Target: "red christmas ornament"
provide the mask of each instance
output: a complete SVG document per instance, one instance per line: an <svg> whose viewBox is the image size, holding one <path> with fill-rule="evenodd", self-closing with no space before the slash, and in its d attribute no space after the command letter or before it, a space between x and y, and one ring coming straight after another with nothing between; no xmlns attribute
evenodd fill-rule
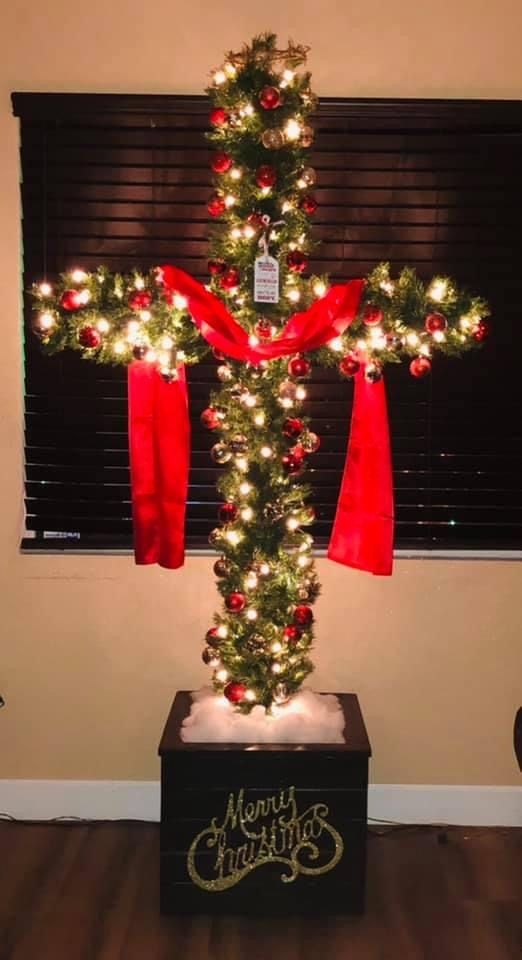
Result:
<svg viewBox="0 0 522 960"><path fill-rule="evenodd" d="M376 326L382 322L383 318L383 311L379 308L373 305L367 305L364 310L362 319L364 324L368 326Z"/></svg>
<svg viewBox="0 0 522 960"><path fill-rule="evenodd" d="M360 363L352 354L348 354L342 358L339 364L339 369L344 375L348 377L352 377L359 371L360 367Z"/></svg>
<svg viewBox="0 0 522 960"><path fill-rule="evenodd" d="M262 214L258 212L251 212L247 217L247 223L254 227L256 229L262 229L265 225Z"/></svg>
<svg viewBox="0 0 522 960"><path fill-rule="evenodd" d="M293 250L288 253L287 258L287 265L292 272L300 274L306 269L307 263L307 258L300 250Z"/></svg>
<svg viewBox="0 0 522 960"><path fill-rule="evenodd" d="M272 325L270 320L263 318L258 321L255 326L254 331L259 339L267 340L271 339L272 335Z"/></svg>
<svg viewBox="0 0 522 960"><path fill-rule="evenodd" d="M202 413L200 419L201 422L204 427L210 430L213 430L219 427L220 423L220 420L215 409L211 407L207 407Z"/></svg>
<svg viewBox="0 0 522 960"><path fill-rule="evenodd" d="M490 325L486 320L481 320L473 330L471 335L475 341L480 342L484 341L488 337L490 333Z"/></svg>
<svg viewBox="0 0 522 960"><path fill-rule="evenodd" d="M226 205L223 197L215 193L209 200L207 204L207 209L210 215L216 218L222 215L226 208Z"/></svg>
<svg viewBox="0 0 522 960"><path fill-rule="evenodd" d="M291 645L296 644L301 637L302 633L298 626L291 624L286 626L283 630L283 636L287 643Z"/></svg>
<svg viewBox="0 0 522 960"><path fill-rule="evenodd" d="M65 290L60 299L60 304L62 308L68 311L75 311L82 307L82 303L81 296L79 290Z"/></svg>
<svg viewBox="0 0 522 960"><path fill-rule="evenodd" d="M233 161L231 156L224 152L217 152L212 158L211 163L211 167L214 172L220 174L224 174L231 168Z"/></svg>
<svg viewBox="0 0 522 960"><path fill-rule="evenodd" d="M238 514L238 507L234 504L230 502L227 502L220 505L218 513L219 513L219 518L224 524L232 522L237 518Z"/></svg>
<svg viewBox="0 0 522 960"><path fill-rule="evenodd" d="M231 267L225 271L220 278L220 286L225 290L232 290L238 286L240 282L240 274L238 268Z"/></svg>
<svg viewBox="0 0 522 960"><path fill-rule="evenodd" d="M148 291L144 290L142 291L134 291L129 297L128 304L131 309L135 311L145 310L149 308L152 302L152 294Z"/></svg>
<svg viewBox="0 0 522 960"><path fill-rule="evenodd" d="M255 177L257 185L261 188L269 188L275 185L277 178L276 170L269 165L261 165L256 172Z"/></svg>
<svg viewBox="0 0 522 960"><path fill-rule="evenodd" d="M302 461L306 457L308 452L305 448L301 443L297 443L292 447L289 452L295 457Z"/></svg>
<svg viewBox="0 0 522 960"><path fill-rule="evenodd" d="M226 268L226 264L223 260L217 259L209 259L207 264L209 272L212 276L220 275L224 272Z"/></svg>
<svg viewBox="0 0 522 960"><path fill-rule="evenodd" d="M220 107L216 107L210 111L209 119L212 126L221 127L227 125L230 119L229 113L224 109Z"/></svg>
<svg viewBox="0 0 522 960"><path fill-rule="evenodd" d="M229 682L225 687L223 691L225 697L232 703L241 703L245 698L247 688L244 684L237 682Z"/></svg>
<svg viewBox="0 0 522 960"><path fill-rule="evenodd" d="M304 429L304 425L303 421L299 418L287 418L283 425L283 433L286 437L291 439L297 437Z"/></svg>
<svg viewBox="0 0 522 960"><path fill-rule="evenodd" d="M447 321L444 315L437 312L435 312L428 315L425 320L425 327L428 332L432 334L436 332L441 332L445 330L447 326Z"/></svg>
<svg viewBox="0 0 522 960"><path fill-rule="evenodd" d="M293 615L294 623L301 627L308 627L313 621L313 612L311 608L304 604L300 604L295 607Z"/></svg>
<svg viewBox="0 0 522 960"><path fill-rule="evenodd" d="M417 378L422 378L430 372L431 368L431 363L429 359L425 357L419 357L412 360L409 367L410 373Z"/></svg>
<svg viewBox="0 0 522 960"><path fill-rule="evenodd" d="M210 646L215 648L219 646L221 642L221 639L218 634L216 627L212 627L207 631L206 636L206 643Z"/></svg>
<svg viewBox="0 0 522 960"><path fill-rule="evenodd" d="M291 475L298 475L302 470L304 465L302 457L296 455L295 453L290 452L282 456L281 462L285 471Z"/></svg>
<svg viewBox="0 0 522 960"><path fill-rule="evenodd" d="M306 194L301 197L300 203L300 207L306 214L310 216L314 215L318 207L318 204L315 198L310 194Z"/></svg>
<svg viewBox="0 0 522 960"><path fill-rule="evenodd" d="M300 356L296 356L289 361L287 370L289 374L297 378L301 378L307 376L311 370L311 363L304 357Z"/></svg>
<svg viewBox="0 0 522 960"><path fill-rule="evenodd" d="M265 86L261 91L259 95L259 101L262 107L267 110L275 109L281 105L283 99L280 90L273 86Z"/></svg>
<svg viewBox="0 0 522 960"><path fill-rule="evenodd" d="M242 612L246 604L246 599L243 593L237 592L232 592L225 597L225 604L228 611L234 613Z"/></svg>
<svg viewBox="0 0 522 960"><path fill-rule="evenodd" d="M83 326L78 333L78 340L81 345L86 348L93 349L98 348L103 340L100 333L94 326Z"/></svg>

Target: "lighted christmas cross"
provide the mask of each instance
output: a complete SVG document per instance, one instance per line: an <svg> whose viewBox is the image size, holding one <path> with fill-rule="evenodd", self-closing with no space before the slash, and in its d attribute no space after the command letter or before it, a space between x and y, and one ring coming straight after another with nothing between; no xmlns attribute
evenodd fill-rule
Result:
<svg viewBox="0 0 522 960"><path fill-rule="evenodd" d="M36 307L34 326L49 353L69 347L98 362L129 364L130 447L136 561L174 567L183 563L183 533L189 459L189 438L184 365L200 362L211 348L220 361L217 371L220 384L202 415L202 424L217 435L210 456L226 468L218 479L220 524L208 538L220 553L214 568L224 603L206 637L202 660L212 668L214 688L247 713L256 702L269 708L293 696L313 667L309 654L313 638L313 604L319 590L312 553L310 489L301 482L308 460L321 444L301 410L313 362L333 366L355 383L352 437L328 555L337 561L377 573L391 573L393 505L383 370L386 363L407 360L413 377L428 375L435 351L456 356L480 343L487 334L487 304L461 290L449 278L437 277L425 286L408 267L394 280L386 264L378 265L367 278L329 288L327 277L306 275L311 244L309 223L318 206L312 190L317 176L306 158L314 136L309 120L316 103L305 66L307 49L292 45L280 52L274 36L265 34L237 54L231 53L212 77L210 124L216 187L207 208L218 224L211 239L210 282L206 288L172 266L126 276L112 275L103 267L90 274L78 269L63 275L53 287L45 282L34 288Z"/></svg>

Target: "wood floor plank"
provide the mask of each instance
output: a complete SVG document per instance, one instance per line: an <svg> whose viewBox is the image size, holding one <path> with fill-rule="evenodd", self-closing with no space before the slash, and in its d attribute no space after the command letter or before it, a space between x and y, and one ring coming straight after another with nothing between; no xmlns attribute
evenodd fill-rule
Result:
<svg viewBox="0 0 522 960"><path fill-rule="evenodd" d="M159 857L158 826L149 824L33 825L0 822L0 960L178 960L328 960L520 960L522 953L522 830L457 828L447 830L447 842L439 843L436 830L416 827L369 838L367 908L365 916L300 917L160 916L158 870Z"/></svg>

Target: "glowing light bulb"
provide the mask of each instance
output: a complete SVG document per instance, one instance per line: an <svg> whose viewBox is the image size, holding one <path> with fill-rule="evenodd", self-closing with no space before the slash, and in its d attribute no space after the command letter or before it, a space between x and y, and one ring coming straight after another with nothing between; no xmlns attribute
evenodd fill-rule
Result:
<svg viewBox="0 0 522 960"><path fill-rule="evenodd" d="M49 283L45 282L44 282L39 285L39 291L41 295L46 297L51 295L52 293L52 287Z"/></svg>
<svg viewBox="0 0 522 960"><path fill-rule="evenodd" d="M243 234L246 239L252 239L255 235L255 229L249 224L245 226L243 230Z"/></svg>
<svg viewBox="0 0 522 960"><path fill-rule="evenodd" d="M244 496L248 495L251 491L252 487L250 483L246 481L244 481L240 484L239 489L240 493Z"/></svg>
<svg viewBox="0 0 522 960"><path fill-rule="evenodd" d="M260 192L263 197L267 197L271 192L271 187L269 186L264 186L266 187L262 187Z"/></svg>
<svg viewBox="0 0 522 960"><path fill-rule="evenodd" d="M126 348L124 343L121 341L116 341L113 346L113 352L117 355L121 355L125 352Z"/></svg>
<svg viewBox="0 0 522 960"><path fill-rule="evenodd" d="M279 398L279 402L282 407L287 410L291 409L293 406L293 402L291 398L283 397L284 398Z"/></svg>
<svg viewBox="0 0 522 960"><path fill-rule="evenodd" d="M142 276L137 276L134 281L134 286L136 290L143 290L145 286L145 282Z"/></svg>
<svg viewBox="0 0 522 960"><path fill-rule="evenodd" d="M303 568L307 567L310 563L310 558L306 556L302 555L298 557L297 562L299 567Z"/></svg>
<svg viewBox="0 0 522 960"><path fill-rule="evenodd" d="M186 357L185 351L181 350L180 349L177 353L177 359L180 363L185 361Z"/></svg>
<svg viewBox="0 0 522 960"><path fill-rule="evenodd" d="M260 453L263 458L268 459L272 457L273 453L273 451L271 447L267 445L265 445L260 448Z"/></svg>
<svg viewBox="0 0 522 960"><path fill-rule="evenodd" d="M271 667L271 671L275 674L278 674L282 672L282 667L280 663L276 662L274 663L273 663Z"/></svg>
<svg viewBox="0 0 522 960"><path fill-rule="evenodd" d="M246 407L251 408L255 407L257 404L258 399L255 395L249 394L247 394L244 400L244 403Z"/></svg>
<svg viewBox="0 0 522 960"><path fill-rule="evenodd" d="M293 209L294 205L291 201L287 200L286 199L283 203L281 208L283 213L287 213Z"/></svg>
<svg viewBox="0 0 522 960"><path fill-rule="evenodd" d="M315 281L313 285L313 292L315 296L319 298L325 295L327 291L327 285L322 281Z"/></svg>
<svg viewBox="0 0 522 960"><path fill-rule="evenodd" d="M307 183L303 178L299 178L296 183L298 189L304 189L307 187Z"/></svg>
<svg viewBox="0 0 522 960"><path fill-rule="evenodd" d="M253 421L256 426L263 426L265 423L265 416L264 412L260 411L253 416Z"/></svg>
<svg viewBox="0 0 522 960"><path fill-rule="evenodd" d="M278 641L276 639L271 645L270 649L272 653L276 654L281 652L283 648L282 644Z"/></svg>
<svg viewBox="0 0 522 960"><path fill-rule="evenodd" d="M220 69L215 72L213 78L214 82L217 86L221 85L226 82L227 78L225 71Z"/></svg>
<svg viewBox="0 0 522 960"><path fill-rule="evenodd" d="M257 698L256 693L251 689L247 689L244 695L245 699L250 702L255 702Z"/></svg>
<svg viewBox="0 0 522 960"><path fill-rule="evenodd" d="M90 300L91 299L91 295L88 289L83 289L85 290L80 291L78 297L79 300L82 305L86 305Z"/></svg>
<svg viewBox="0 0 522 960"><path fill-rule="evenodd" d="M44 312L38 316L38 324L41 330L49 330L53 327L55 323L55 319L53 315L48 312Z"/></svg>
<svg viewBox="0 0 522 960"><path fill-rule="evenodd" d="M433 334L433 338L436 342L441 343L445 341L446 339L445 333L442 331L435 331Z"/></svg>
<svg viewBox="0 0 522 960"><path fill-rule="evenodd" d="M301 385L299 385L296 389L296 399L301 401L305 399L306 399L307 393L305 388Z"/></svg>
<svg viewBox="0 0 522 960"><path fill-rule="evenodd" d="M283 72L283 78L287 83L291 83L294 79L295 75L294 71L288 68L286 68Z"/></svg>
<svg viewBox="0 0 522 960"><path fill-rule="evenodd" d="M218 670L216 673L216 678L219 682L223 682L223 684L227 680L229 675L227 670L223 668L223 669Z"/></svg>
<svg viewBox="0 0 522 960"><path fill-rule="evenodd" d="M240 514L242 519L246 522L248 522L252 520L254 516L254 511L249 505L241 510Z"/></svg>
<svg viewBox="0 0 522 960"><path fill-rule="evenodd" d="M286 139L290 141L294 141L298 140L301 135L302 130L301 126L297 120L291 117L287 122L284 127L284 132Z"/></svg>
<svg viewBox="0 0 522 960"><path fill-rule="evenodd" d="M251 347L255 347L260 344L259 343L259 338L253 334L250 334L248 338L248 342Z"/></svg>
<svg viewBox="0 0 522 960"><path fill-rule="evenodd" d="M268 563L264 562L259 566L259 571L262 576L268 576L270 572L270 567Z"/></svg>
<svg viewBox="0 0 522 960"><path fill-rule="evenodd" d="M301 296L299 290L295 289L291 289L287 294L287 298L292 302L295 303L299 302Z"/></svg>
<svg viewBox="0 0 522 960"><path fill-rule="evenodd" d="M247 103L243 108L243 112L245 116L252 116L254 113L254 108L252 104L251 103Z"/></svg>
<svg viewBox="0 0 522 960"><path fill-rule="evenodd" d="M242 176L242 171L240 168L236 167L232 167L229 174L231 178L232 179L236 181L240 180Z"/></svg>
<svg viewBox="0 0 522 960"><path fill-rule="evenodd" d="M249 467L248 460L244 457L240 456L235 458L235 462L238 469L242 472L247 472Z"/></svg>
<svg viewBox="0 0 522 960"><path fill-rule="evenodd" d="M250 621L254 622L253 621L257 620L258 616L258 614L257 610L253 608L249 608L246 612L246 618Z"/></svg>
<svg viewBox="0 0 522 960"><path fill-rule="evenodd" d="M232 63L228 62L227 61L224 65L224 70L227 76L227 77L231 78L235 77L237 72L236 68Z"/></svg>
<svg viewBox="0 0 522 960"><path fill-rule="evenodd" d="M250 572L245 579L245 587L248 589L255 589L258 584L258 579L255 573Z"/></svg>
<svg viewBox="0 0 522 960"><path fill-rule="evenodd" d="M419 336L414 332L412 332L406 335L406 342L410 347L415 347L419 344L420 340Z"/></svg>
<svg viewBox="0 0 522 960"><path fill-rule="evenodd" d="M299 526L299 522L297 518L295 517L289 517L286 521L286 526L289 531L295 531Z"/></svg>
<svg viewBox="0 0 522 960"><path fill-rule="evenodd" d="M419 350L420 354L426 357L430 357L431 353L430 349L428 345L422 345Z"/></svg>
<svg viewBox="0 0 522 960"><path fill-rule="evenodd" d="M151 318L152 315L151 315L150 311L146 310L141 310L140 312L139 310L139 315L140 319L144 322L148 322Z"/></svg>
<svg viewBox="0 0 522 960"><path fill-rule="evenodd" d="M233 227L230 232L230 237L235 240L240 239L242 235L241 229L238 227Z"/></svg>
<svg viewBox="0 0 522 960"><path fill-rule="evenodd" d="M240 533L235 530L230 530L226 532L225 537L229 543L233 546L237 546L240 542L242 538Z"/></svg>
<svg viewBox="0 0 522 960"><path fill-rule="evenodd" d="M149 349L146 353L144 358L147 362L152 363L156 362L157 358L157 354L156 353L153 349Z"/></svg>
<svg viewBox="0 0 522 960"><path fill-rule="evenodd" d="M328 344L329 349L335 352L344 352L344 346L343 341L341 337L336 337L329 341Z"/></svg>
<svg viewBox="0 0 522 960"><path fill-rule="evenodd" d="M77 269L73 270L72 274L72 278L73 282L78 283L84 282L87 277L87 273L81 269Z"/></svg>
<svg viewBox="0 0 522 960"><path fill-rule="evenodd" d="M173 301L174 307L179 310L183 310L187 308L188 304L187 298L181 295L176 293L174 296Z"/></svg>
<svg viewBox="0 0 522 960"><path fill-rule="evenodd" d="M233 207L234 206L236 202L236 198L235 196L231 194L227 194L224 199L225 206L229 209Z"/></svg>
<svg viewBox="0 0 522 960"><path fill-rule="evenodd" d="M108 321L104 318L100 318L97 322L96 326L100 333L105 334L110 330L110 325Z"/></svg>
<svg viewBox="0 0 522 960"><path fill-rule="evenodd" d="M459 320L459 325L462 330L466 331L470 329L472 325L472 318L468 315L462 315Z"/></svg>
<svg viewBox="0 0 522 960"><path fill-rule="evenodd" d="M162 337L161 341L161 345L162 349L166 350L170 350L174 346L174 342L170 336L166 335Z"/></svg>
<svg viewBox="0 0 522 960"><path fill-rule="evenodd" d="M441 302L447 296L448 290L448 284L447 280L441 278L437 278L432 281L426 295L434 302Z"/></svg>
<svg viewBox="0 0 522 960"><path fill-rule="evenodd" d="M382 290L390 297L393 295L395 287L392 281L388 280L383 280L379 285Z"/></svg>
<svg viewBox="0 0 522 960"><path fill-rule="evenodd" d="M127 340L131 343L135 341L140 330L140 323L136 320L130 320L127 326Z"/></svg>
<svg viewBox="0 0 522 960"><path fill-rule="evenodd" d="M218 637L222 638L220 639L225 639L228 635L228 629L226 625L224 624L220 624L217 628L216 632Z"/></svg>

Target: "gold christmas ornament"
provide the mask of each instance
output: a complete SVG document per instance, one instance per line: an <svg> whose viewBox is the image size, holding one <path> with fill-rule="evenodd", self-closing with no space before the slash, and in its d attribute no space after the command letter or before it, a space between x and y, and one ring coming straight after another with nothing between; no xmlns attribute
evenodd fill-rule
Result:
<svg viewBox="0 0 522 960"><path fill-rule="evenodd" d="M308 186L315 184L317 177L315 170L311 167L307 167L302 170L300 175L300 179Z"/></svg>
<svg viewBox="0 0 522 960"><path fill-rule="evenodd" d="M310 126L307 125L303 127L301 138L301 143L303 147L309 147L312 145L314 138L314 129Z"/></svg>
<svg viewBox="0 0 522 960"><path fill-rule="evenodd" d="M271 150L276 150L281 148L284 144L284 137L282 132L277 128L269 128L264 131L261 137L261 141L264 147Z"/></svg>

